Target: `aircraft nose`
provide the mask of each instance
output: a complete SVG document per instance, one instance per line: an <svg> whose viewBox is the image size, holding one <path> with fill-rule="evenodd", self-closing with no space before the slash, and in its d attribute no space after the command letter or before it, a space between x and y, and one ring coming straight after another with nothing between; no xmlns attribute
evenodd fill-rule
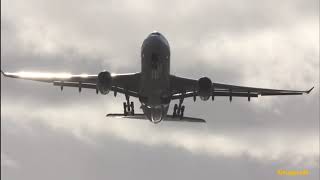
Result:
<svg viewBox="0 0 320 180"><path fill-rule="evenodd" d="M170 49L169 44L166 38L160 33L156 31L155 31L150 34L149 35L144 41L142 47L143 49L146 45L153 46L166 46L166 48Z"/></svg>
<svg viewBox="0 0 320 180"><path fill-rule="evenodd" d="M152 42L155 43L162 43L162 39L160 35L156 35L152 34L147 38Z"/></svg>

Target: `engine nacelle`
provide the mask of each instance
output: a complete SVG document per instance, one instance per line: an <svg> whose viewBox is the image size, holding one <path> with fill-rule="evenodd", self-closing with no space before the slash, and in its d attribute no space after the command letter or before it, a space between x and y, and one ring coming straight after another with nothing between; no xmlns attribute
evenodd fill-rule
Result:
<svg viewBox="0 0 320 180"><path fill-rule="evenodd" d="M198 80L198 94L201 100L206 101L209 99L212 93L212 81L207 77L203 77Z"/></svg>
<svg viewBox="0 0 320 180"><path fill-rule="evenodd" d="M103 71L105 72L100 72L98 75L97 83L97 87L100 93L104 95L108 94L112 86L112 79L111 74L107 71Z"/></svg>

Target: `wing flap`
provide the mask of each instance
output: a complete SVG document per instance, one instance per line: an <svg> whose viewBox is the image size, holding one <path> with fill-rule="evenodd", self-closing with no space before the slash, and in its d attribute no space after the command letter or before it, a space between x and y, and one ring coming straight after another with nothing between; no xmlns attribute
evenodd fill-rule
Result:
<svg viewBox="0 0 320 180"><path fill-rule="evenodd" d="M219 91L213 91L212 96L225 96L242 97L258 97L258 94L254 93L239 92L235 92ZM198 96L198 93L196 92L188 92L184 94L181 93L173 94L171 99L174 100L183 98L187 98L191 97Z"/></svg>
<svg viewBox="0 0 320 180"><path fill-rule="evenodd" d="M87 83L73 82L66 82L60 81L57 81L53 82L53 85L55 86L59 86L74 87L80 87L81 85L81 88L96 89L96 84L91 83Z"/></svg>

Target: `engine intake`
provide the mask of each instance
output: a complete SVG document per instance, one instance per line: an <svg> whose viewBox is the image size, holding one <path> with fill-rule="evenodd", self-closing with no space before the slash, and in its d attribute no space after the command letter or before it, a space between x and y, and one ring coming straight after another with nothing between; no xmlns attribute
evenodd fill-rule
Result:
<svg viewBox="0 0 320 180"><path fill-rule="evenodd" d="M112 85L112 79L111 74L107 71L103 71L105 72L100 72L98 75L97 83L97 87L100 93L104 95L108 94L111 89Z"/></svg>
<svg viewBox="0 0 320 180"><path fill-rule="evenodd" d="M203 77L198 80L198 94L201 100L206 101L208 100L212 93L211 90L212 92L212 81L207 77Z"/></svg>

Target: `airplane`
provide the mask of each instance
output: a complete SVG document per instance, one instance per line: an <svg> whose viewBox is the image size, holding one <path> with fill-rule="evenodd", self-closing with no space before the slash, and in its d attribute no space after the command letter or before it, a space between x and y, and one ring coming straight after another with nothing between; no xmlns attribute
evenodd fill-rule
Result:
<svg viewBox="0 0 320 180"><path fill-rule="evenodd" d="M126 100L123 104L123 113L115 114L107 114L107 117L111 117L135 119L147 119L156 124L162 121L199 122L207 122L203 119L184 116L185 107L183 104L184 98L192 98L195 102L197 97L206 102L211 97L212 101L217 96L228 96L231 103L233 97L246 97L249 102L251 98L256 98L259 96L296 95L308 94L312 91L314 87L308 90L303 91L259 88L240 86L213 82L207 77L202 77L197 80L175 76L170 74L170 47L168 41L160 32L154 31L144 40L141 49L141 72L124 74L115 74L108 71L103 71L93 75L83 74L74 75L67 73L49 73L23 72L10 73L1 71L5 77L16 78L51 83L55 86L60 86L61 90L65 87L77 87L80 93L82 88L95 89L97 94L107 95L112 90L115 96L120 93L125 95ZM133 102L128 99L131 97L138 98L141 104L142 114L135 113ZM172 115L168 115L169 104L173 100L179 100L179 103L174 105Z"/></svg>

